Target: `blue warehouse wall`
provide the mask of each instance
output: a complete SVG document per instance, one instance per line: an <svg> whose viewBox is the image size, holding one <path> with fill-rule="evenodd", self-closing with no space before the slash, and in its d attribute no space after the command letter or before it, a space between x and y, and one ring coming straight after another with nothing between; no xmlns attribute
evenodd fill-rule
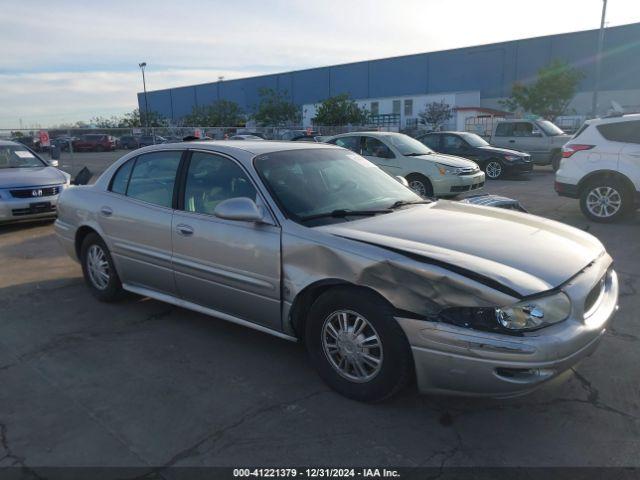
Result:
<svg viewBox="0 0 640 480"><path fill-rule="evenodd" d="M148 92L149 109L175 121L190 113L194 105L206 105L220 99L237 102L244 111L251 112L259 102L259 89L269 88L287 92L292 101L299 105L315 103L333 95L348 93L354 98L369 98L460 91L480 91L482 99L508 96L514 81L528 82L534 80L538 70L556 58L566 60L586 74L578 90L587 92L593 88L595 73L595 53L598 36L598 30L586 31L506 42L474 47L412 55L311 69ZM606 29L603 59L601 89L606 90L640 89L640 23ZM144 96L138 93L138 105L144 111Z"/></svg>

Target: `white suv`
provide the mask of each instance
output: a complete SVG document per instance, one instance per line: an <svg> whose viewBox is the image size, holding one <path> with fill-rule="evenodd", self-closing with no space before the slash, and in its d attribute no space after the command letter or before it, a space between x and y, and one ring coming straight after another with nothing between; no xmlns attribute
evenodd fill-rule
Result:
<svg viewBox="0 0 640 480"><path fill-rule="evenodd" d="M640 114L628 115L590 120L585 123L562 149L562 158L559 169L556 173L555 190L559 195L574 198L579 198L582 211L589 219L599 222L614 222L635 211L640 202Z"/></svg>

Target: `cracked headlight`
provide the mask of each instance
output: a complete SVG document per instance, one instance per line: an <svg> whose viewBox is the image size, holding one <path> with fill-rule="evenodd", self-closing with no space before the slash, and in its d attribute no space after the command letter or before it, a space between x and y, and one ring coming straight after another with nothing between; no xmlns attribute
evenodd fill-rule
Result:
<svg viewBox="0 0 640 480"><path fill-rule="evenodd" d="M562 291L554 294L525 300L512 305L501 307L455 307L446 309L441 312L439 318L443 322L467 328L488 331L508 333L506 331L515 333L537 329L563 321L570 315L571 303L568 297Z"/></svg>
<svg viewBox="0 0 640 480"><path fill-rule="evenodd" d="M496 318L499 324L503 327L510 330L526 330L535 329L560 322L564 320L569 316L571 309L571 303L567 295L561 292L555 294L532 299L528 299L510 306L503 307L495 309Z"/></svg>

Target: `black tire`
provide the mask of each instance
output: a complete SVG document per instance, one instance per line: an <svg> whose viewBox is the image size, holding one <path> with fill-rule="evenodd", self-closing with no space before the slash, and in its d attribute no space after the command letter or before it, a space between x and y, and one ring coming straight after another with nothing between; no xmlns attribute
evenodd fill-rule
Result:
<svg viewBox="0 0 640 480"><path fill-rule="evenodd" d="M378 402L391 397L405 387L412 377L413 369L413 360L410 347L404 332L393 316L394 312L388 304L375 294L355 287L336 287L321 295L312 306L306 324L305 341L311 361L322 378L329 386L344 396L355 400L367 402ZM364 318L373 329L368 331L376 333L382 346L378 351L366 349L367 354L375 355L379 353L381 361L378 371L373 377L365 381L354 381L345 377L332 362L329 353L325 353L325 344L323 338L325 326L334 313L344 310L354 313ZM351 364L355 373L355 363Z"/></svg>
<svg viewBox="0 0 640 480"><path fill-rule="evenodd" d="M552 153L551 160L551 165L554 172L555 172L559 169L562 156L561 151L555 151Z"/></svg>
<svg viewBox="0 0 640 480"><path fill-rule="evenodd" d="M491 180L495 180L503 178L505 174L505 168L502 162L496 159L489 159L485 164L483 169L485 173L486 178Z"/></svg>
<svg viewBox="0 0 640 480"><path fill-rule="evenodd" d="M406 177L407 181L412 189L413 190L420 195L424 197L433 197L433 187L430 181L426 176L416 173L412 173Z"/></svg>
<svg viewBox="0 0 640 480"><path fill-rule="evenodd" d="M92 294L99 300L105 302L112 302L118 300L123 297L124 291L112 258L106 245L100 236L95 233L90 233L83 240L80 253L80 257L84 279ZM99 248L104 254L108 267L108 280L103 288L99 287L94 280L90 271L89 262L89 255L90 249L94 246Z"/></svg>
<svg viewBox="0 0 640 480"><path fill-rule="evenodd" d="M634 202L632 193L629 188L620 181L616 179L606 178L592 180L580 190L580 206L583 213L587 218L595 222L602 223L612 223L621 220L633 211ZM603 205L594 204L593 202L604 196L605 194L611 203ZM614 211L614 207L619 202L619 208Z"/></svg>

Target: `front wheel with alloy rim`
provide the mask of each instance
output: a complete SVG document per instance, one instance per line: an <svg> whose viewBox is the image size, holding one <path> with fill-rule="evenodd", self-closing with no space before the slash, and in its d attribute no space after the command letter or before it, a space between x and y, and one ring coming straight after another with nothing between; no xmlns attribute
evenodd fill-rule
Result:
<svg viewBox="0 0 640 480"><path fill-rule="evenodd" d="M433 197L433 186L428 178L420 174L413 173L407 176L406 178L410 188L419 195L423 197Z"/></svg>
<svg viewBox="0 0 640 480"><path fill-rule="evenodd" d="M502 177L504 172L504 168L500 161L494 160L490 160L485 166L485 174L487 178L494 180Z"/></svg>
<svg viewBox="0 0 640 480"><path fill-rule="evenodd" d="M108 249L101 237L95 233L90 233L84 239L81 246L80 257L84 278L93 295L100 300L106 302L114 301L118 299L122 296L123 292L122 286L114 264Z"/></svg>
<svg viewBox="0 0 640 480"><path fill-rule="evenodd" d="M592 221L604 223L614 222L623 218L630 210L633 205L633 200L627 189L621 183L614 180L603 179L603 180L592 182L583 189L580 196L580 204L582 212Z"/></svg>
<svg viewBox="0 0 640 480"><path fill-rule="evenodd" d="M352 287L336 287L321 295L313 304L306 324L305 341L312 362L325 382L335 390L345 396L359 401L374 402L389 398L403 388L411 377L413 362L410 347L403 330L393 316L393 309L382 299L372 292Z"/></svg>

